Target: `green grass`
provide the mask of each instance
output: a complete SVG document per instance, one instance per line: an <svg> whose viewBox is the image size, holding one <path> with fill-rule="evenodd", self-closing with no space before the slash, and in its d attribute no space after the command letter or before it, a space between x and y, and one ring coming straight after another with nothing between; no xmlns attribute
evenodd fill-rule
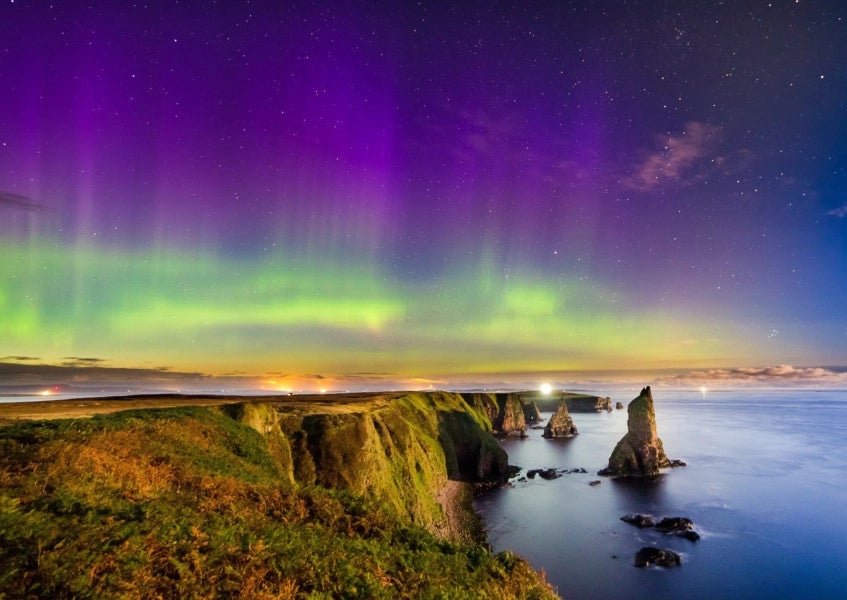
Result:
<svg viewBox="0 0 847 600"><path fill-rule="evenodd" d="M348 467L360 442L385 458L389 471L373 474L373 491L412 469L419 479L396 489L404 507L377 493L360 492L343 480L332 486L296 482L298 443L294 438L298 419L260 405L129 411L85 419L20 423L0 429L0 598L480 598L551 598L555 596L526 562L509 553L493 554L480 545L452 543L437 538L412 517L434 509L430 498L415 505L412 497L431 494L431 485L446 474L436 461L415 466L439 444L439 418L427 397L414 397L370 414L351 413L336 433L353 442L344 448L332 450ZM438 409L462 409L445 397L432 399ZM331 435L322 440L341 444Z"/></svg>

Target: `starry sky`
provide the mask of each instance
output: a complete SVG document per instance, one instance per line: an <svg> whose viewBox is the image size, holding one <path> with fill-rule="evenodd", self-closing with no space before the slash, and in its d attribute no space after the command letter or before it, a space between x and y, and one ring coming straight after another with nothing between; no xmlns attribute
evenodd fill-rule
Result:
<svg viewBox="0 0 847 600"><path fill-rule="evenodd" d="M0 4L0 356L11 364L132 369L253 379L284 387L320 380L331 386L370 378L400 385L455 382L468 374L847 365L847 4L841 1L617 2L253 2L56 3L17 1Z"/></svg>

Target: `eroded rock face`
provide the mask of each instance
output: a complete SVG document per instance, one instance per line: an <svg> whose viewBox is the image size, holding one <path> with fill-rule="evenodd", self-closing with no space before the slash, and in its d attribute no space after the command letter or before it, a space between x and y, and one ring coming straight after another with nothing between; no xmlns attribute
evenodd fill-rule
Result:
<svg viewBox="0 0 847 600"><path fill-rule="evenodd" d="M565 437L573 436L578 433L577 429L573 422L568 410L567 402L563 399L559 404L558 409L549 420L542 435L546 438Z"/></svg>
<svg viewBox="0 0 847 600"><path fill-rule="evenodd" d="M522 402L520 396L516 394L497 394L497 400L499 407L499 413L497 419L493 422L494 430L505 435L525 435L526 423Z"/></svg>
<svg viewBox="0 0 847 600"><path fill-rule="evenodd" d="M460 394L470 406L484 413L493 425L497 420L500 410L498 403L494 394L482 393L461 393Z"/></svg>
<svg viewBox="0 0 847 600"><path fill-rule="evenodd" d="M611 411L612 407L610 398L597 396L589 396L570 397L565 398L570 412L592 412Z"/></svg>
<svg viewBox="0 0 847 600"><path fill-rule="evenodd" d="M539 410L536 402L532 401L525 401L522 405L526 423L528 425L536 423L541 419Z"/></svg>
<svg viewBox="0 0 847 600"><path fill-rule="evenodd" d="M608 467L600 471L600 475L623 476L655 476L664 468L671 466L671 462L666 455L661 440L657 437L655 414L651 390L649 386L643 388L639 396L628 404L628 432L617 444L610 457Z"/></svg>

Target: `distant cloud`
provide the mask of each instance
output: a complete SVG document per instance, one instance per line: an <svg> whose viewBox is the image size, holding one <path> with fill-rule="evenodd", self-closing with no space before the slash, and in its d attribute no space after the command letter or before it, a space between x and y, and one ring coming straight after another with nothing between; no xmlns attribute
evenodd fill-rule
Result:
<svg viewBox="0 0 847 600"><path fill-rule="evenodd" d="M32 199L26 196L9 192L4 192L0 191L0 206L7 206L13 208L29 211L36 211L38 212L46 210L45 206L36 202Z"/></svg>
<svg viewBox="0 0 847 600"><path fill-rule="evenodd" d="M28 362L41 360L37 357L21 356L3 356L5 357L0 357L0 361L7 360L11 360L21 362Z"/></svg>
<svg viewBox="0 0 847 600"><path fill-rule="evenodd" d="M847 217L847 204L829 211L826 214L829 216L833 216L838 218L842 218Z"/></svg>
<svg viewBox="0 0 847 600"><path fill-rule="evenodd" d="M701 176L700 166L710 157L720 131L718 127L704 123L692 121L686 124L684 132L677 135L657 136L657 142L661 147L647 153L635 168L633 173L623 179L624 186L632 189L650 190L668 181L687 183ZM725 161L720 157L714 157L719 162Z"/></svg>
<svg viewBox="0 0 847 600"><path fill-rule="evenodd" d="M100 365L103 363L108 362L104 359L89 357L64 357L65 362L62 363L62 366L75 368L82 367L91 367Z"/></svg>
<svg viewBox="0 0 847 600"><path fill-rule="evenodd" d="M693 371L685 374L661 378L656 381L661 384L686 386L715 385L727 386L736 385L742 386L757 385L805 385L809 384L826 385L847 384L847 372L841 372L819 367L798 368L790 365L779 365L775 366L752 368L713 369L705 371Z"/></svg>
<svg viewBox="0 0 847 600"><path fill-rule="evenodd" d="M103 359L68 357L61 365L49 364L22 364L18 362L0 362L0 380L3 384L80 382L95 383L159 382L208 381L210 376L202 373L178 372L160 369L132 368L114 368L101 365Z"/></svg>

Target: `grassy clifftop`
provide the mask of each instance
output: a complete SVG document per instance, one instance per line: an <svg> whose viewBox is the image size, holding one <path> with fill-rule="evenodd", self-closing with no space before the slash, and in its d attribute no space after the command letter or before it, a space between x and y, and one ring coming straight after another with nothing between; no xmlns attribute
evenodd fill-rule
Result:
<svg viewBox="0 0 847 600"><path fill-rule="evenodd" d="M66 598L157 597L330 598L451 597L553 598L554 594L524 561L509 553L493 554L477 543L453 541L437 536L448 516L435 498L451 479L497 478L505 462L485 430L487 418L453 394L411 394L343 402L243 402L220 406L127 411L84 419L21 422L0 429L0 598L41 597Z"/></svg>

